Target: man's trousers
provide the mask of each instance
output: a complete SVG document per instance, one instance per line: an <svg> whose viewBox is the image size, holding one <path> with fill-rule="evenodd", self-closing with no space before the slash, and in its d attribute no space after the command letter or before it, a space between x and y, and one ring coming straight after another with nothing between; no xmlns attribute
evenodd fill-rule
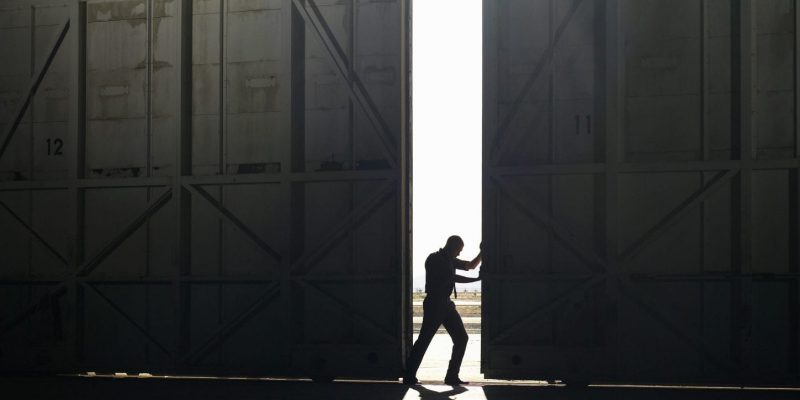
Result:
<svg viewBox="0 0 800 400"><path fill-rule="evenodd" d="M427 295L423 303L423 320L419 336L412 348L406 367L406 377L414 377L420 365L424 355L434 336L441 325L445 327L453 342L452 354L447 373L447 377L457 377L461 366L468 340L468 336L460 316L456 310L455 305L448 297L434 297Z"/></svg>

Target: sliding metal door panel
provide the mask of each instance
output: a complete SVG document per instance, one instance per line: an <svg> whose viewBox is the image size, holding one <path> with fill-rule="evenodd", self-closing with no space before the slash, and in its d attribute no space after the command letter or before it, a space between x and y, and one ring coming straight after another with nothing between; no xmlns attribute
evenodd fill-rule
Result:
<svg viewBox="0 0 800 400"><path fill-rule="evenodd" d="M571 2L484 2L484 227L485 247L483 371L489 378L565 379L572 382L633 382L755 384L793 385L798 382L798 177L796 106L797 3L777 1L676 1L578 0ZM568 49L582 53L559 59L559 49Z"/></svg>
<svg viewBox="0 0 800 400"><path fill-rule="evenodd" d="M399 376L410 339L409 178L409 1L348 1L92 0L68 2L11 2L0 10L1 46L15 55L0 70L2 137L0 156L0 219L2 226L0 286L0 356L3 371L126 372L221 375L392 378Z"/></svg>

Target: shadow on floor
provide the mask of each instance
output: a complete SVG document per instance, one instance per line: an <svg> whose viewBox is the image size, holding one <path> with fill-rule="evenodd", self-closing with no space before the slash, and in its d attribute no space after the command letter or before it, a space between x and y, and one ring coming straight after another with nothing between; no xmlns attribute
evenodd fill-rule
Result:
<svg viewBox="0 0 800 400"><path fill-rule="evenodd" d="M114 400L137 399L184 399L191 400L214 399L239 400L311 400L320 399L425 400L510 400L523 399L552 400L687 399L800 399L800 391L791 389L775 390L760 390L676 388L606 387L571 388L558 386L490 385L456 388L440 385L415 386L410 388L394 382L339 382L324 384L300 381L215 379L107 378L6 378L0 378L0 396L4 399L105 399Z"/></svg>
<svg viewBox="0 0 800 400"><path fill-rule="evenodd" d="M674 400L683 399L701 400L724 399L775 399L795 399L800 398L800 391L788 389L784 390L723 389L717 388L710 389L688 388L640 387L597 387L575 388L552 386L531 387L490 385L482 388L486 399L526 399L549 400L648 400L655 399Z"/></svg>
<svg viewBox="0 0 800 400"><path fill-rule="evenodd" d="M446 387L433 389L423 385L418 385L410 387L411 391L407 392L405 399L436 400L446 400L454 398L458 398L457 396L463 393L471 391L469 387ZM476 392L480 390L478 387L471 387L472 391ZM416 398L412 391L417 392Z"/></svg>

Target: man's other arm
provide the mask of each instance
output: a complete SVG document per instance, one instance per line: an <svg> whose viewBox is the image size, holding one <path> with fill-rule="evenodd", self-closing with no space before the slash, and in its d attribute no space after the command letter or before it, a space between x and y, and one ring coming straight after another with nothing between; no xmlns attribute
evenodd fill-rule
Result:
<svg viewBox="0 0 800 400"><path fill-rule="evenodd" d="M481 263L482 257L482 252L478 252L480 253L471 261L457 260L458 262L456 266L457 269L466 270L471 270L476 268ZM469 283L476 282L481 280L481 276L475 277L475 278L463 276L455 274L454 279L456 283Z"/></svg>
<svg viewBox="0 0 800 400"><path fill-rule="evenodd" d="M455 268L462 270L472 270L476 268L481 263L482 259L482 252L479 253L472 261L468 261L457 259L454 262Z"/></svg>
<svg viewBox="0 0 800 400"><path fill-rule="evenodd" d="M476 282L481 280L481 276L475 277L474 278L463 276L456 274L455 273L454 281L457 283L469 283Z"/></svg>

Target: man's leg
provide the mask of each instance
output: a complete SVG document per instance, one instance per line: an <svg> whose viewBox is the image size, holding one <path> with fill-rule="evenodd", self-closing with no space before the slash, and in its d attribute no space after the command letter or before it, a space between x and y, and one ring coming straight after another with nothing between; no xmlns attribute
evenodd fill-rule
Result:
<svg viewBox="0 0 800 400"><path fill-rule="evenodd" d="M451 338L453 342L453 347L450 362L445 380L458 379L459 370L464 356L468 340L468 336L461 317L456 310L454 305L451 301L446 310L443 320L443 324Z"/></svg>
<svg viewBox="0 0 800 400"><path fill-rule="evenodd" d="M410 379L415 377L424 355L441 323L442 315L442 308L440 305L430 304L426 301L423 306L423 320L419 335L411 350L406 366L405 378Z"/></svg>

